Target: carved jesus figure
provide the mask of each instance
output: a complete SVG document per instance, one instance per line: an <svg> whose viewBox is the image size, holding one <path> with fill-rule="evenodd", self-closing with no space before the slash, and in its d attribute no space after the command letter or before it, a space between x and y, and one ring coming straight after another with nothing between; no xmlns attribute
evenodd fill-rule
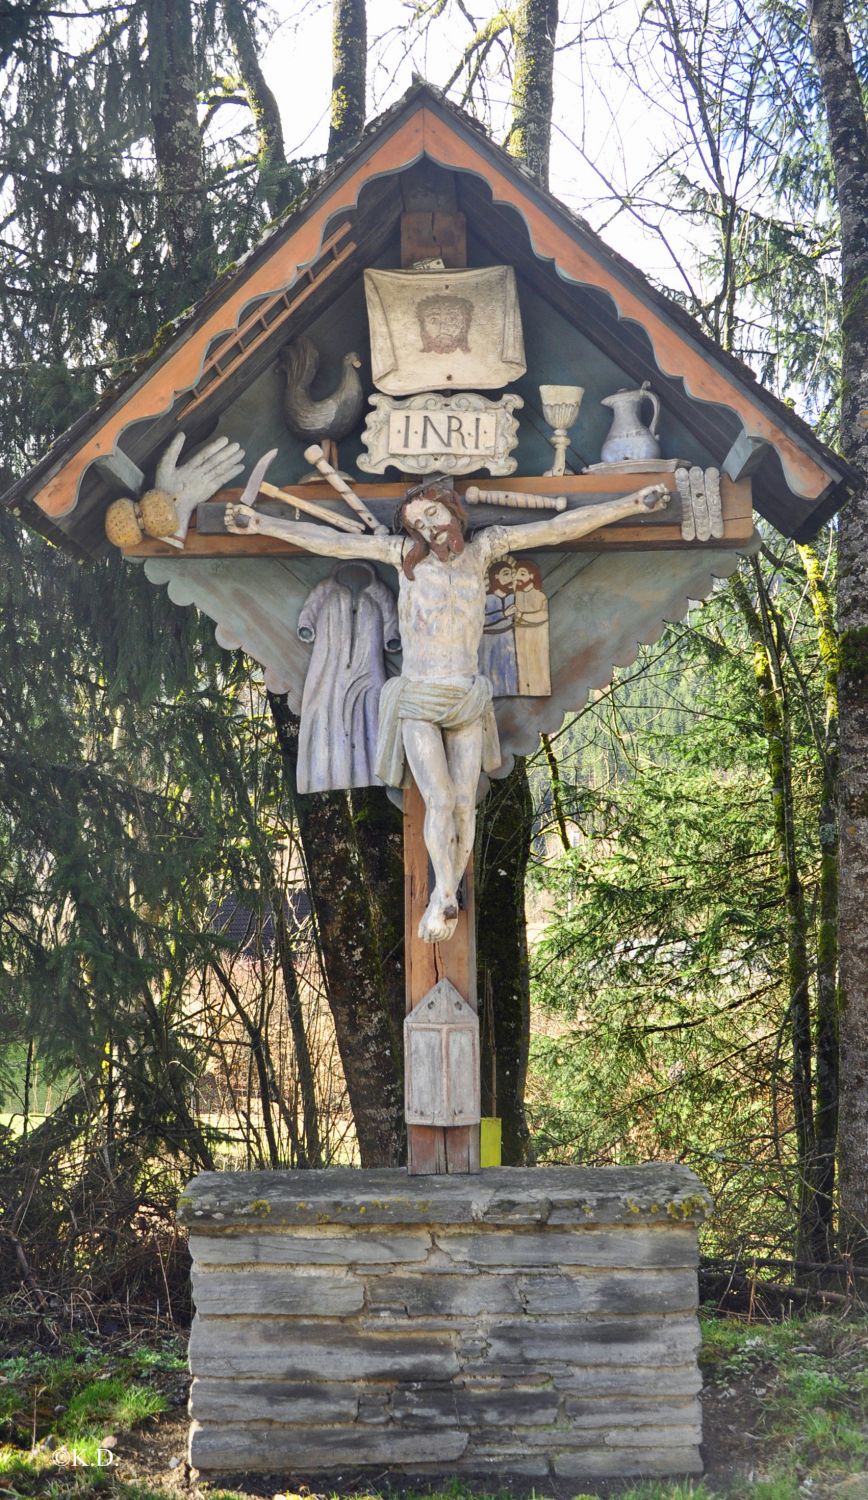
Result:
<svg viewBox="0 0 868 1500"><path fill-rule="evenodd" d="M425 804L424 838L434 872L434 888L419 927L419 938L430 943L446 942L454 931L458 912L457 892L474 843L476 795L481 770L495 771L501 762L491 685L478 669L478 653L483 630L489 568L496 559L510 553L562 544L641 511L665 508L670 496L664 485L654 485L605 504L564 511L554 518L513 525L491 525L467 539L467 515L446 481L437 478L410 490L397 512L395 536L347 534L325 526L275 518L241 505L226 506L227 530L282 538L318 555L382 562L398 571L398 612L403 654L402 675L387 682L381 693L376 771L386 783L401 786L409 768Z"/></svg>

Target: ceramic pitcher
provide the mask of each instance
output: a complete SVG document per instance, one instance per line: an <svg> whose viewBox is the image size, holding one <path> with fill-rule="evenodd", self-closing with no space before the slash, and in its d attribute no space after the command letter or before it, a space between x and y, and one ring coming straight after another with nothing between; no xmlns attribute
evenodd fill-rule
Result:
<svg viewBox="0 0 868 1500"><path fill-rule="evenodd" d="M613 412L611 429L601 449L601 461L607 463L621 462L627 460L655 459L660 457L660 445L657 435L661 404L656 394L650 390L648 382L643 382L642 388L635 390L622 390L602 399L601 404ZM654 413L649 426L642 421L642 408L645 401L652 403Z"/></svg>

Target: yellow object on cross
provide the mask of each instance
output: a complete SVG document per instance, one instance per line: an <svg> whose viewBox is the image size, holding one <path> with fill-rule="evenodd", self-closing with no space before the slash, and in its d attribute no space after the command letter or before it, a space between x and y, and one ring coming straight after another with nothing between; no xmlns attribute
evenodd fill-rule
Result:
<svg viewBox="0 0 868 1500"><path fill-rule="evenodd" d="M480 1124L480 1168L495 1167L502 1165L502 1122L500 1118L490 1117L482 1117Z"/></svg>

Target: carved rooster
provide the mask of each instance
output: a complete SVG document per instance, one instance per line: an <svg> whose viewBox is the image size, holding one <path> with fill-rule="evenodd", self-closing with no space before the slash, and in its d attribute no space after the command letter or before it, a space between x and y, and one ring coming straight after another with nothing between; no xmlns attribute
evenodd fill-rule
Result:
<svg viewBox="0 0 868 1500"><path fill-rule="evenodd" d="M288 345L282 353L279 363L285 374L284 413L286 423L291 432L309 443L319 439L328 461L337 466L337 442L348 434L359 421L365 401L364 393L358 373L361 363L356 353L347 353L343 359L343 372L338 384L330 395L320 399L313 399L309 393L319 366L319 352L310 339L304 335Z"/></svg>

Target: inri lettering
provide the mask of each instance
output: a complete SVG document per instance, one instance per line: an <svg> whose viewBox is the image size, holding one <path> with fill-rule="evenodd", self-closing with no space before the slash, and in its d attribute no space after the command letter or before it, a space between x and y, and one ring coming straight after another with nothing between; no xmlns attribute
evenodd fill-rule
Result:
<svg viewBox="0 0 868 1500"><path fill-rule="evenodd" d="M473 442L469 441L464 426L465 418L459 414L445 414L445 434L438 426L435 418L428 414L423 414L420 446L424 449L451 450L460 448L466 451L477 451L480 447L480 427L481 419L478 414L474 419L475 433ZM405 446L408 442L409 419L405 419ZM442 422L444 418L442 414L437 419ZM432 440L429 443L429 433Z"/></svg>
<svg viewBox="0 0 868 1500"><path fill-rule="evenodd" d="M438 449L449 448L448 431L446 436L440 432L433 418L428 414L424 414L422 420L422 428L420 445L423 450L432 446ZM428 442L429 430L434 440L433 444ZM448 416L447 423L451 422L453 418Z"/></svg>

